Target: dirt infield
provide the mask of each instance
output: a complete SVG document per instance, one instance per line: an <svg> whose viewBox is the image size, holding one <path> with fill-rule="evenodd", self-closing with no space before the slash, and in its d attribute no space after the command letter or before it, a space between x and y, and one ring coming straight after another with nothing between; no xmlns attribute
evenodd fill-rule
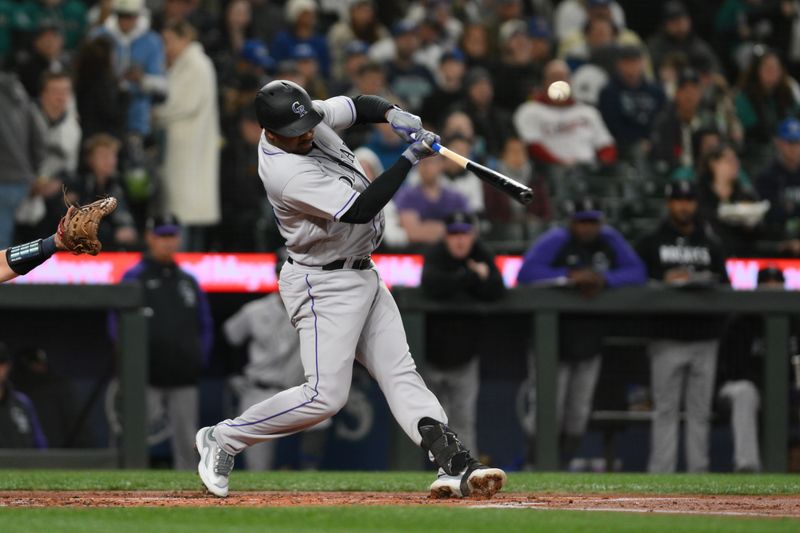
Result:
<svg viewBox="0 0 800 533"><path fill-rule="evenodd" d="M257 507L319 506L399 506L448 506L490 508L514 508L642 512L800 518L800 496L716 496L619 494L587 495L566 495L500 494L489 500L466 499L460 500L435 500L422 493L342 492L246 492L234 493L226 499L215 498L199 491L0 491L0 507L70 507L77 508L145 506L156 507L191 507L214 506Z"/></svg>

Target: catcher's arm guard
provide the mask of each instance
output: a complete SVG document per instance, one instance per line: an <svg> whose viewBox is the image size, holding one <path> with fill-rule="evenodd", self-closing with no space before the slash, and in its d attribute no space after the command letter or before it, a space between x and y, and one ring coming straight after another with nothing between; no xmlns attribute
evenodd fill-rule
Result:
<svg viewBox="0 0 800 533"><path fill-rule="evenodd" d="M76 255L82 254L97 255L103 247L97 236L100 221L116 209L118 201L113 197L107 197L83 206L68 203L69 208L66 214L60 221L57 232L57 239L60 246Z"/></svg>

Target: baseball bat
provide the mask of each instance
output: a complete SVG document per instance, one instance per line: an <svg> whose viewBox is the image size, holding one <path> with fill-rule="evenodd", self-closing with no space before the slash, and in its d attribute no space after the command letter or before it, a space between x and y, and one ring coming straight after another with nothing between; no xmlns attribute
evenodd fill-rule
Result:
<svg viewBox="0 0 800 533"><path fill-rule="evenodd" d="M431 147L434 151L456 163L463 168L470 171L482 180L499 190L507 194L520 203L526 205L531 203L533 199L533 193L532 189L500 173L460 155L437 143L433 143Z"/></svg>

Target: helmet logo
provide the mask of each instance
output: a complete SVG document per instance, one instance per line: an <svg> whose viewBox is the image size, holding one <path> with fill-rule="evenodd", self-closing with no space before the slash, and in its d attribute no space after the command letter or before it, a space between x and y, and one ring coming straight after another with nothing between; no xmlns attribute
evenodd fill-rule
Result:
<svg viewBox="0 0 800 533"><path fill-rule="evenodd" d="M308 113L307 112L304 105L300 104L297 100L292 104L291 108L293 112L297 114L301 117Z"/></svg>

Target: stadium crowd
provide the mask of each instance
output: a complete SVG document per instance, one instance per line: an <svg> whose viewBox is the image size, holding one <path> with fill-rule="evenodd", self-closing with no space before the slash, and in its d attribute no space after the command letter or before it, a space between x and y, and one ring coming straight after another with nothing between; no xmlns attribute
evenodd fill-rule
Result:
<svg viewBox="0 0 800 533"><path fill-rule="evenodd" d="M694 180L700 190L702 214L723 240L727 255L800 256L800 123L790 120L797 112L800 88L794 77L800 66L800 9L796 1L716 1L713 10L671 1L653 7L637 26L623 10L627 3L608 0L431 0L376 2L368 0L229 0L104 0L90 6L77 0L3 1L0 44L3 127L0 218L0 247L37 236L64 212L62 186L72 200L85 201L110 192L124 201L104 231L106 249L142 249L146 216L172 213L187 227L181 248L198 251L272 251L281 244L257 174L255 148L261 133L251 105L255 91L271 78L298 81L315 98L364 93L379 94L416 113L454 150L531 185L537 193L534 204L522 208L446 160L427 163L417 170L391 207L384 248L417 251L442 237L444 216L464 206L481 217L481 236L498 252L522 252L537 235L565 218L564 201L590 195L625 236L632 240L655 228L662 211L663 185L671 179ZM387 127L364 125L348 130L346 140L375 175L405 148ZM573 97L564 102L551 102L543 89L558 79L572 83ZM696 29L715 29L707 41Z"/></svg>
<svg viewBox="0 0 800 533"><path fill-rule="evenodd" d="M105 250L144 250L148 218L174 215L182 226L180 248L189 251L277 251L282 243L258 173L257 145L262 134L252 103L257 90L272 78L299 82L316 100L338 95L377 94L422 117L426 127L441 134L443 145L533 187L536 201L522 207L448 160L430 157L417 166L388 209L383 251L425 252L439 264L426 269L428 284L436 275L469 294L498 277L490 258L495 254L527 251L519 283L566 279L589 297L610 286L645 284L648 278L671 282L726 281L724 257L800 257L800 2L793 0L719 0L702 3L650 2L643 17L640 3L610 0L205 0L100 0L92 5L76 0L0 0L0 110L0 248L47 234L66 210L62 196L81 203L111 193L121 204L100 230ZM687 325L676 320L662 322L651 346L656 442L649 466L652 471L675 471L681 373L693 376L683 393L690 411L687 444L690 470L708 470L708 423L722 323ZM586 426L600 365L598 320L583 316L564 328L583 332L561 346L559 413L567 455L575 451ZM387 124L354 126L343 134L371 178L381 173L406 147ZM455 378L477 383L477 366L472 351L453 361L443 351L435 379L444 391ZM570 82L573 94L565 101L551 101L545 90L554 81ZM757 446L748 441L737 469L759 469ZM745 410L758 411L752 388L729 386L726 398L751 398ZM475 231L480 253L458 248L455 236ZM466 433L474 440L474 419L466 414ZM500 285L485 299L500 297Z"/></svg>

